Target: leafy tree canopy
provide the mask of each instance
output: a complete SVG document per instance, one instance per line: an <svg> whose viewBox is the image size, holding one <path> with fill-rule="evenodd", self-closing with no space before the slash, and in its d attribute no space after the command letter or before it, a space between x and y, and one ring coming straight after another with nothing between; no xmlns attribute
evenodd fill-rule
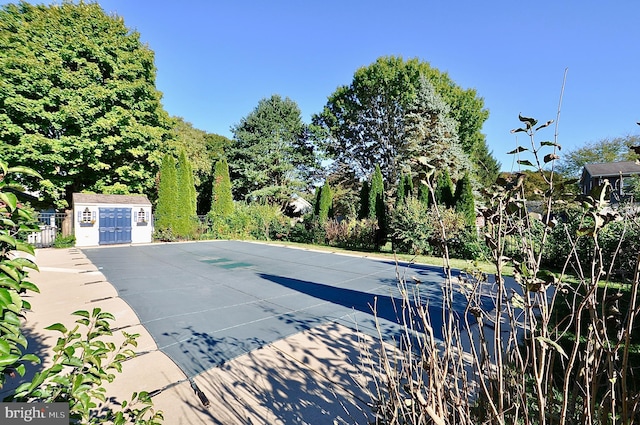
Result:
<svg viewBox="0 0 640 425"><path fill-rule="evenodd" d="M585 164L594 163L601 163L627 161L632 161L638 159L638 154L631 148L635 146L640 146L640 135L629 135L610 139L604 139L594 142L588 143L583 146L566 152L562 155L557 167L558 171L568 177L579 178Z"/></svg>
<svg viewBox="0 0 640 425"><path fill-rule="evenodd" d="M488 170L483 175L478 168L475 173L482 179L495 179L499 166L488 151L484 136L480 131L488 115L483 102L474 89L463 89L455 84L448 75L417 59L405 60L399 57L381 57L371 65L357 69L351 85L339 87L329 98L322 112L313 117L314 125L321 129L325 138L323 146L329 155L338 160L351 164L360 177L365 177L372 174L376 164L380 164L386 182L397 181L399 170L398 164L404 161L402 149L405 142L405 119L408 107L416 99L421 77L425 77L450 107L448 114L455 122L455 127L462 149L476 162ZM484 156L481 161L476 161L478 156ZM484 176L488 173L493 176Z"/></svg>
<svg viewBox="0 0 640 425"><path fill-rule="evenodd" d="M180 117L172 117L172 138L168 141L168 145L177 157L180 152L184 151L193 169L193 176L197 194L197 210L199 214L205 214L209 211L212 204L213 176L213 168L217 161L224 157L226 148L231 145L231 140L223 136L198 129Z"/></svg>
<svg viewBox="0 0 640 425"><path fill-rule="evenodd" d="M212 168L215 161L211 159L218 153L209 152L209 140L208 133L202 130L196 128L189 122L180 117L172 117L172 127L171 132L172 138L168 141L168 145L172 148L177 156L180 152L184 152L193 169L194 175L194 183L198 186L205 180L209 178L212 171Z"/></svg>
<svg viewBox="0 0 640 425"><path fill-rule="evenodd" d="M5 5L0 10L0 147L0 156L15 164L28 164L43 176L43 181L25 180L32 190L39 189L43 198L62 207L68 205L72 193L83 190L102 192L125 192L153 194L154 179L162 156L162 143L168 136L168 117L160 104L161 94L155 88L154 52L140 42L139 33L127 29L122 18L107 16L98 4L64 2L60 5L36 6L25 3Z"/></svg>
<svg viewBox="0 0 640 425"><path fill-rule="evenodd" d="M457 181L472 168L470 155L464 151L457 133L457 124L450 114L450 109L441 96L436 93L434 87L425 77L421 76L415 98L407 108L407 112L404 119L405 123L405 139L399 152L409 168L413 166L413 175L419 175L424 169L424 165L408 160L421 157L429 164L448 176L450 181L452 175Z"/></svg>
<svg viewBox="0 0 640 425"><path fill-rule="evenodd" d="M234 209L228 163L225 158L222 158L216 162L212 190L212 194L211 213L217 217L226 217L232 214Z"/></svg>
<svg viewBox="0 0 640 425"><path fill-rule="evenodd" d="M303 188L315 170L319 167L313 147L309 142L307 126L303 123L298 105L291 99L274 95L269 98L261 99L253 111L232 128L233 142L228 151L228 160L235 199L261 199L271 202L279 202L287 199L293 193Z"/></svg>

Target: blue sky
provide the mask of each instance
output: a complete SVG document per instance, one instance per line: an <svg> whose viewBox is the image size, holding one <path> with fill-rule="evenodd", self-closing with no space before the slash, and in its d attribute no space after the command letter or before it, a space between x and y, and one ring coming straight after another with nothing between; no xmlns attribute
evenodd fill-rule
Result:
<svg viewBox="0 0 640 425"><path fill-rule="evenodd" d="M476 89L491 114L483 128L488 144L504 170L512 170L512 157L504 154L516 146L516 138L509 130L518 126L518 112L544 121L555 119L565 67L568 71L557 140L566 149L574 149L589 141L640 133L640 41L640 2L628 0L616 1L541 1L532 2L502 1L363 1L335 0L313 1L274 0L270 1L144 0L98 0L105 11L123 17L127 26L140 32L142 40L156 53L157 87L163 94L163 105L171 115L180 116L202 130L230 136L230 127L251 111L261 99L277 93L298 102L306 122L323 107L328 96L339 86L349 84L356 69L374 62L380 56L392 55L423 60L448 73L459 86ZM540 140L554 139L553 129L540 134ZM529 143L520 133L518 143Z"/></svg>

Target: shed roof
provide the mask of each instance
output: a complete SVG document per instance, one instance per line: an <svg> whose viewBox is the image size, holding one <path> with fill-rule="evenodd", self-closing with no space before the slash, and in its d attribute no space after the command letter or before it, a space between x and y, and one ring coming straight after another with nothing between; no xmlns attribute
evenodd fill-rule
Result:
<svg viewBox="0 0 640 425"><path fill-rule="evenodd" d="M128 195L106 194L73 193L72 197L73 203L92 204L126 204L147 205L151 205L151 203L145 195Z"/></svg>
<svg viewBox="0 0 640 425"><path fill-rule="evenodd" d="M586 164L584 167L586 171L591 177L595 177L616 176L620 174L626 175L635 174L640 174L640 163L633 161L623 161L625 162L602 163Z"/></svg>

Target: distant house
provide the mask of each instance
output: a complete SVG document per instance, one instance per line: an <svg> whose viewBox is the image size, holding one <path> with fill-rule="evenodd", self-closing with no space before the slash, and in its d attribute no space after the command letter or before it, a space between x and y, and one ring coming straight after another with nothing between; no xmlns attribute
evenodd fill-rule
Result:
<svg viewBox="0 0 640 425"><path fill-rule="evenodd" d="M623 162L586 164L583 169L580 184L582 193L586 195L590 194L592 189L603 184L606 179L611 185L611 202L619 202L629 196L629 186L631 177L640 175L640 163L632 161L625 161Z"/></svg>
<svg viewBox="0 0 640 425"><path fill-rule="evenodd" d="M290 217L300 217L312 211L313 209L313 205L298 195L294 194L286 205L285 210L285 214Z"/></svg>
<svg viewBox="0 0 640 425"><path fill-rule="evenodd" d="M120 244L151 243L152 239L153 224L152 217L152 204L145 195L120 195L75 193L72 195L74 218L74 231L76 239L76 246L90 246Z"/></svg>

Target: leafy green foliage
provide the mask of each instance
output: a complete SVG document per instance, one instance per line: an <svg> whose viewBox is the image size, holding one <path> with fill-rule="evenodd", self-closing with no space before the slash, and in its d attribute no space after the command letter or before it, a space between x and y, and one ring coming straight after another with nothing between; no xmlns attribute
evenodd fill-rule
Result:
<svg viewBox="0 0 640 425"><path fill-rule="evenodd" d="M400 205L404 203L406 199L413 196L413 181L410 173L408 174L401 173L396 194L396 205Z"/></svg>
<svg viewBox="0 0 640 425"><path fill-rule="evenodd" d="M233 214L225 216L220 216L209 214L208 218L210 223L208 237L219 239L262 240L270 240L275 233L279 234L285 229L290 228L289 219L282 212L279 206L273 205L254 203L246 203L240 202L235 205Z"/></svg>
<svg viewBox="0 0 640 425"><path fill-rule="evenodd" d="M370 187L369 182L365 180L362 184L360 191L360 200L359 204L360 206L358 215L358 219L364 219L368 218L370 213L369 208L369 199Z"/></svg>
<svg viewBox="0 0 640 425"><path fill-rule="evenodd" d="M115 380L115 372L122 372L122 363L136 355L130 347L138 346L136 340L139 335L122 332L125 340L118 346L108 338L112 337L110 322L114 320L114 315L95 307L91 312L80 310L73 313L77 318L73 329L68 329L61 323L53 324L45 329L62 333L53 349L54 354L51 365L42 371L36 373L32 381L23 384L14 391L13 400L27 402L69 402L70 419L86 424L100 424L108 421L117 424L135 423L153 425L161 423L163 416L161 411L156 411L147 392L134 393L130 401L123 401L120 410L115 411L110 407L104 407L98 411L98 402L104 403L108 400L104 383Z"/></svg>
<svg viewBox="0 0 640 425"><path fill-rule="evenodd" d="M224 156L224 152L231 143L229 139L223 136L215 134L210 134L196 128L190 123L179 117L172 117L172 126L171 137L167 142L168 147L172 148L172 152L177 158L180 152L184 151L189 162L193 169L194 182L197 194L197 208L198 214L206 214L210 209L212 202L211 197L214 180L214 164Z"/></svg>
<svg viewBox="0 0 640 425"><path fill-rule="evenodd" d="M379 232L377 240L378 246L381 246L386 237L387 228L386 217L386 209L384 191L384 182L380 167L376 165L375 170L371 178L371 183L369 191L369 219L377 221Z"/></svg>
<svg viewBox="0 0 640 425"><path fill-rule="evenodd" d="M16 174L28 175L38 178L38 174L26 167L9 167L6 162L0 160L0 389L4 385L7 373L17 372L20 376L24 375L26 362L40 362L36 356L29 354L24 354L23 350L27 348L27 340L21 329L21 321L23 309L30 309L30 304L23 297L28 291L39 292L39 288L28 280L28 269L38 270L37 266L32 259L35 254L33 247L25 243L19 236L23 233L38 230L34 212L20 203L14 193L6 190L10 188L16 189L20 188L11 181Z"/></svg>
<svg viewBox="0 0 640 425"><path fill-rule="evenodd" d="M361 220L329 220L323 223L325 240L328 245L335 246L347 249L373 251L377 246L378 227L377 220L367 219Z"/></svg>
<svg viewBox="0 0 640 425"><path fill-rule="evenodd" d="M391 215L389 226L395 249L399 252L415 254L442 255L442 243L437 214L434 208L430 207L420 200L414 197L406 198L405 203L395 208ZM442 221L449 243L459 237L464 227L464 218L453 209L445 208L440 211Z"/></svg>
<svg viewBox="0 0 640 425"><path fill-rule="evenodd" d="M480 130L488 115L483 101L474 90L465 90L456 85L448 75L417 59L405 60L399 57L380 57L372 64L357 70L350 85L338 87L328 100L322 112L314 116L313 123L324 130L326 136L323 146L329 155L340 161L351 165L360 177L371 175L378 163L386 179L391 182L397 181L401 165L408 159L404 151L406 139L405 134L406 116L409 107L416 98L422 76L433 85L437 94L450 106L448 114L455 124L453 130L459 139L462 150L469 155L474 163L487 164L487 174L491 174L497 167L486 147L486 143ZM488 175L486 180L491 181L492 177Z"/></svg>
<svg viewBox="0 0 640 425"><path fill-rule="evenodd" d="M554 195L559 198L569 197L577 195L580 191L577 185L577 179L567 179L563 174L553 173L548 170L539 171L523 170L517 173L500 173L498 180L500 184L516 184L519 179L523 179L521 183L523 191L522 196L529 201L540 201L544 199L546 190L548 185L547 181L553 180Z"/></svg>
<svg viewBox="0 0 640 425"><path fill-rule="evenodd" d="M461 214L464 218L466 227L471 228L475 230L476 222L475 202L469 174L465 174L462 179L459 180L456 185L456 190L454 198L455 200L455 210Z"/></svg>
<svg viewBox="0 0 640 425"><path fill-rule="evenodd" d="M332 190L327 181L320 189L320 193L318 209L318 218L320 222L326 221L329 217L332 209L332 205L333 197Z"/></svg>
<svg viewBox="0 0 640 425"><path fill-rule="evenodd" d="M23 174L19 180L32 190L39 190L45 202L64 208L71 203L71 193L86 190L98 193L146 193L153 196L154 179L162 154L163 142L168 136L169 120L161 105L161 94L155 89L155 72L153 52L141 42L139 34L126 28L121 18L107 16L97 3L64 2L60 5L36 6L23 2L4 6L0 11L0 132L0 156L13 164L31 166L43 176L43 181Z"/></svg>
<svg viewBox="0 0 640 425"><path fill-rule="evenodd" d="M261 100L253 111L232 128L233 136L233 143L228 150L228 158L235 199L250 200L261 199L271 203L279 203L289 198L291 194L304 189L309 178L318 166L318 160L308 139L308 128L302 121L300 109L296 103L288 98L283 99L276 94L269 98Z"/></svg>
<svg viewBox="0 0 640 425"><path fill-rule="evenodd" d="M159 175L158 190L158 199L155 214L156 218L155 227L156 232L167 237L171 232L175 225L175 219L177 215L178 183L175 159L171 155L166 154L163 159Z"/></svg>
<svg viewBox="0 0 640 425"><path fill-rule="evenodd" d="M439 205L443 205L449 208L453 207L455 203L455 199L454 186L450 176L447 168L445 168L438 175L434 192L436 201Z"/></svg>
<svg viewBox="0 0 640 425"><path fill-rule="evenodd" d="M179 158L177 172L177 182L178 188L176 202L176 215L174 224L172 231L177 237L185 239L193 239L196 233L198 226L198 220L196 212L196 197L192 167L187 159L184 151L181 151Z"/></svg>
<svg viewBox="0 0 640 425"><path fill-rule="evenodd" d="M232 194L232 189L229 172L229 168L226 159L222 158L216 162L214 174L211 210L211 214L218 217L226 217L233 213L234 209Z"/></svg>
<svg viewBox="0 0 640 425"><path fill-rule="evenodd" d="M457 124L450 114L450 107L436 91L434 87L425 77L421 77L418 82L416 95L413 101L408 106L405 118L405 130L406 140L400 151L405 159L403 165L413 167L413 175L421 175L424 161L435 168L436 172L446 172L458 179L466 172L472 171L472 167L469 152L465 152L457 132Z"/></svg>
<svg viewBox="0 0 640 425"><path fill-rule="evenodd" d="M56 248L67 248L72 247L74 246L76 241L74 235L65 236L57 235L53 246Z"/></svg>
<svg viewBox="0 0 640 425"><path fill-rule="evenodd" d="M603 139L595 142L587 143L576 149L565 152L557 167L558 171L567 177L574 178L579 178L585 164L594 163L601 163L625 161L633 161L638 159L638 155L631 148L634 146L640 146L640 135L628 135L628 136L609 139Z"/></svg>

